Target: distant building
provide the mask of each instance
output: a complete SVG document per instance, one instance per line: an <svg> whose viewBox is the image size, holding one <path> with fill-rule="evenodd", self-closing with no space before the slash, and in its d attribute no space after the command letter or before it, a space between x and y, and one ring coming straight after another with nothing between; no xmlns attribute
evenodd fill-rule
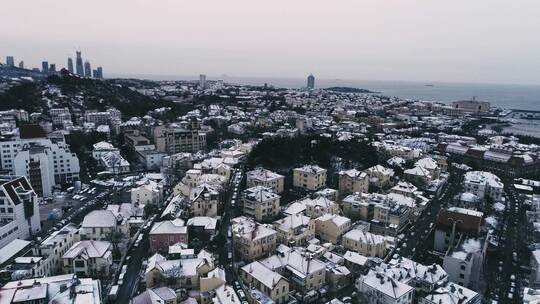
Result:
<svg viewBox="0 0 540 304"><path fill-rule="evenodd" d="M18 67L22 69L24 69L24 61L20 61Z"/></svg>
<svg viewBox="0 0 540 304"><path fill-rule="evenodd" d="M84 76L89 78L92 77L91 69L91 65L89 61L86 61L84 64Z"/></svg>
<svg viewBox="0 0 540 304"><path fill-rule="evenodd" d="M52 73L56 73L56 65L54 64L50 64L49 68L49 72Z"/></svg>
<svg viewBox="0 0 540 304"><path fill-rule="evenodd" d="M452 102L452 107L457 110L460 111L470 113L484 114L489 112L490 110L490 102L478 101L474 98L471 100L458 101Z"/></svg>
<svg viewBox="0 0 540 304"><path fill-rule="evenodd" d="M76 74L82 77L83 76L84 76L83 60L81 55L81 51L76 51Z"/></svg>
<svg viewBox="0 0 540 304"><path fill-rule="evenodd" d="M97 77L94 78L103 79L103 68L101 67L97 67Z"/></svg>
<svg viewBox="0 0 540 304"><path fill-rule="evenodd" d="M310 89L314 89L315 87L315 78L311 73L307 78L307 88Z"/></svg>
<svg viewBox="0 0 540 304"><path fill-rule="evenodd" d="M48 73L49 71L49 65L47 61L42 61L42 72L44 73Z"/></svg>
<svg viewBox="0 0 540 304"><path fill-rule="evenodd" d="M14 57L12 56L6 56L6 65L8 66L12 66L16 65L14 63Z"/></svg>
<svg viewBox="0 0 540 304"><path fill-rule="evenodd" d="M74 72L74 70L73 61L71 57L68 57L67 64L67 68L69 72L69 73L73 74Z"/></svg>
<svg viewBox="0 0 540 304"><path fill-rule="evenodd" d="M205 89L206 87L206 75L204 74L200 74L199 83L199 85L201 89Z"/></svg>
<svg viewBox="0 0 540 304"><path fill-rule="evenodd" d="M327 174L327 170L320 167L316 165L307 165L302 167L293 169L293 187L303 188L307 190L315 191L325 187L326 185Z"/></svg>

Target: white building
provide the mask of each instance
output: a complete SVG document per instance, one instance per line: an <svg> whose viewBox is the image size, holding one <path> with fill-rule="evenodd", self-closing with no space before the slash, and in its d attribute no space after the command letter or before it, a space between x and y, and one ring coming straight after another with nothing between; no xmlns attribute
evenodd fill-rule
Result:
<svg viewBox="0 0 540 304"><path fill-rule="evenodd" d="M481 198L489 197L496 201L501 200L504 190L504 185L501 181L499 177L494 174L489 172L479 171L470 171L465 174L463 183L464 185L464 191L472 193Z"/></svg>
<svg viewBox="0 0 540 304"><path fill-rule="evenodd" d="M38 198L36 194L28 181L25 177L17 177L10 180L0 180L0 248L11 242L13 239L29 239L35 234L39 232L41 228L39 211Z"/></svg>
<svg viewBox="0 0 540 304"><path fill-rule="evenodd" d="M357 192L364 193L368 192L369 186L369 177L367 173L354 169L344 170L339 172L339 192L342 196Z"/></svg>
<svg viewBox="0 0 540 304"><path fill-rule="evenodd" d="M42 263L44 264L45 276L57 275L61 273L63 268L62 257L76 242L80 240L79 229L73 224L68 224L59 230L54 232L33 249L33 255L43 257Z"/></svg>
<svg viewBox="0 0 540 304"><path fill-rule="evenodd" d="M144 206L148 204L153 204L157 206L161 204L163 193L163 187L157 183L150 180L137 187L130 190L131 199L131 203L138 206Z"/></svg>
<svg viewBox="0 0 540 304"><path fill-rule="evenodd" d="M371 272L366 276L362 277L355 283L358 290L370 304L413 304L414 288L397 280L388 277L382 274Z"/></svg>
<svg viewBox="0 0 540 304"><path fill-rule="evenodd" d="M243 197L243 208L244 214L254 217L257 221L261 221L265 220L272 219L278 215L280 211L280 196L271 191L271 189L263 186L256 186L245 190Z"/></svg>
<svg viewBox="0 0 540 304"><path fill-rule="evenodd" d="M76 243L62 256L64 271L67 273L74 273L80 276L105 276L109 274L109 269L112 264L112 246L110 242L102 241L84 240Z"/></svg>

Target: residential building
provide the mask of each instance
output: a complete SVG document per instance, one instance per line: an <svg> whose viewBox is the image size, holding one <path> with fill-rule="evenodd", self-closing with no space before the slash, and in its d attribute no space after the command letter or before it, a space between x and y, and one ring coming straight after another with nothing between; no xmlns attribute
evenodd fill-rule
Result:
<svg viewBox="0 0 540 304"><path fill-rule="evenodd" d="M384 257L387 251L387 245L386 238L383 236L364 231L357 229L353 229L344 234L342 238L342 244L346 249L351 250L360 254L364 256L373 257Z"/></svg>
<svg viewBox="0 0 540 304"><path fill-rule="evenodd" d="M59 275L63 269L63 264L62 257L74 244L80 240L79 229L73 224L69 224L56 231L55 231L48 237L33 248L33 255L38 256L43 258L44 270L46 271L41 275L46 276Z"/></svg>
<svg viewBox="0 0 540 304"><path fill-rule="evenodd" d="M131 202L134 205L143 207L146 205L151 204L156 206L160 206L162 202L163 196L163 186L156 182L151 180L147 180L142 184L130 190Z"/></svg>
<svg viewBox="0 0 540 304"><path fill-rule="evenodd" d="M375 187L382 189L384 189L392 185L394 176L394 170L385 167L380 165L376 165L369 168L364 171L369 177L369 183Z"/></svg>
<svg viewBox="0 0 540 304"><path fill-rule="evenodd" d="M109 269L112 264L112 247L111 243L104 241L84 240L76 243L62 256L64 271L67 273L74 273L77 275L82 277L87 276L99 276L104 277L109 275L110 269Z"/></svg>
<svg viewBox="0 0 540 304"><path fill-rule="evenodd" d="M504 185L498 177L494 174L489 172L479 171L470 171L465 174L463 183L464 191L472 193L481 198L489 197L495 201L500 201L503 195L504 189Z"/></svg>
<svg viewBox="0 0 540 304"><path fill-rule="evenodd" d="M81 224L80 233L82 240L107 241L110 240L113 233L121 233L125 236L129 235L127 223L125 225L121 219L117 218L111 210L94 210L85 216Z"/></svg>
<svg viewBox="0 0 540 304"><path fill-rule="evenodd" d="M188 229L183 220L179 219L169 220L154 223L149 233L150 250L153 252L167 253L170 245L171 246L178 243L182 243L189 244L188 235Z"/></svg>
<svg viewBox="0 0 540 304"><path fill-rule="evenodd" d="M366 276L360 278L357 282L357 288L369 304L413 304L414 288L397 280L393 279L381 274L375 273L371 273Z"/></svg>
<svg viewBox="0 0 540 304"><path fill-rule="evenodd" d="M351 221L349 218L335 214L328 214L328 213L315 218L315 232L318 237L323 241L330 242L334 244L338 244L341 240L341 238L346 232L350 230L351 226Z"/></svg>
<svg viewBox="0 0 540 304"><path fill-rule="evenodd" d="M255 186L245 190L243 196L243 210L244 214L254 217L258 221L262 221L272 219L278 215L280 211L280 196L276 194L269 188L261 186Z"/></svg>
<svg viewBox="0 0 540 304"><path fill-rule="evenodd" d="M25 177L11 177L0 180L0 249L15 239L29 239L39 232L41 228L39 211L38 198L31 185Z"/></svg>
<svg viewBox="0 0 540 304"><path fill-rule="evenodd" d="M172 154L183 152L196 152L206 149L206 133L199 129L175 127L159 126L154 129L154 140L157 151Z"/></svg>
<svg viewBox="0 0 540 304"><path fill-rule="evenodd" d="M435 225L434 246L434 250L439 252L444 253L451 247L454 248L463 240L467 238L474 238L480 236L483 214L482 212L456 207L452 207L447 209L440 209Z"/></svg>
<svg viewBox="0 0 540 304"><path fill-rule="evenodd" d="M101 293L102 288L99 280L87 278L83 278L74 274L66 274L50 277L38 277L30 279L12 281L4 285L0 290L0 297L4 303L67 303L71 302L76 303L101 304L103 297Z"/></svg>
<svg viewBox="0 0 540 304"><path fill-rule="evenodd" d="M358 192L361 193L367 193L369 189L369 176L364 172L355 169L345 170L339 172L339 192L342 197L349 194Z"/></svg>
<svg viewBox="0 0 540 304"><path fill-rule="evenodd" d="M316 218L327 213L332 214L339 214L340 210L339 205L332 201L324 197L318 197L314 198L306 198L299 201L294 202L287 207L284 211L285 214L290 215L304 212L308 216L312 218Z"/></svg>
<svg viewBox="0 0 540 304"><path fill-rule="evenodd" d="M232 225L233 243L235 247L235 252L242 260L249 261L253 261L268 255L273 252L276 247L277 236L277 232L268 225L259 224L251 219L244 216L240 216L231 220Z"/></svg>
<svg viewBox="0 0 540 304"><path fill-rule="evenodd" d="M248 288L254 288L260 291L270 298L274 303L279 304L286 303L288 299L289 289L289 281L284 277L278 273L266 267L259 262L256 261L242 267L240 276L244 284Z"/></svg>
<svg viewBox="0 0 540 304"><path fill-rule="evenodd" d="M315 221L309 217L306 216L300 213L296 213L298 214L289 215L282 219L274 221L273 226L277 233L277 241L282 244L289 246L303 246L307 245L309 240L313 239L315 235Z"/></svg>
<svg viewBox="0 0 540 304"><path fill-rule="evenodd" d="M169 287L174 289L181 288L198 291L201 285L201 278L207 277L208 273L215 269L215 262L212 254L202 249L195 258L189 258L177 260L169 260L157 253L150 257L148 260L144 275L147 289L161 286L166 284Z"/></svg>
<svg viewBox="0 0 540 304"><path fill-rule="evenodd" d="M316 165L307 165L302 167L293 169L293 186L295 187L302 188L308 190L315 191L320 189L326 187L327 174L327 170L320 167Z"/></svg>
<svg viewBox="0 0 540 304"><path fill-rule="evenodd" d="M277 194L284 192L284 176L263 168L257 168L253 170L246 173L246 184L248 188L256 186L262 186L270 188Z"/></svg>

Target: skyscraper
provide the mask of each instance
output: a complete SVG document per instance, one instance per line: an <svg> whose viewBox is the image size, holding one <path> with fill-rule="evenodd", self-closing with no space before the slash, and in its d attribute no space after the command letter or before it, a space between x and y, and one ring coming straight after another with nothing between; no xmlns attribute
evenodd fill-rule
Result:
<svg viewBox="0 0 540 304"><path fill-rule="evenodd" d="M307 88L310 89L314 89L315 87L315 78L311 73L307 78Z"/></svg>
<svg viewBox="0 0 540 304"><path fill-rule="evenodd" d="M54 64L50 64L49 68L49 72L52 73L56 73L56 65Z"/></svg>
<svg viewBox="0 0 540 304"><path fill-rule="evenodd" d="M82 77L83 75L84 77L83 59L82 61L81 51L76 51L76 74Z"/></svg>
<svg viewBox="0 0 540 304"><path fill-rule="evenodd" d="M201 89L205 89L206 87L206 75L204 74L200 74L199 85Z"/></svg>
<svg viewBox="0 0 540 304"><path fill-rule="evenodd" d="M14 62L14 57L12 56L6 56L6 65L10 66L14 66L15 65Z"/></svg>
<svg viewBox="0 0 540 304"><path fill-rule="evenodd" d="M18 66L20 67L18 68L24 69L24 61L20 61Z"/></svg>
<svg viewBox="0 0 540 304"><path fill-rule="evenodd" d="M49 71L49 66L48 61L42 61L42 72L44 73L48 73Z"/></svg>
<svg viewBox="0 0 540 304"><path fill-rule="evenodd" d="M85 61L84 66L84 76L86 77L90 77L88 78L92 77L91 71L92 72L90 63L89 61Z"/></svg>
<svg viewBox="0 0 540 304"><path fill-rule="evenodd" d="M101 66L97 68L97 77L95 78L102 79L103 79L103 70Z"/></svg>
<svg viewBox="0 0 540 304"><path fill-rule="evenodd" d="M74 72L73 61L71 57L68 57L67 64L67 68L70 74L73 74Z"/></svg>

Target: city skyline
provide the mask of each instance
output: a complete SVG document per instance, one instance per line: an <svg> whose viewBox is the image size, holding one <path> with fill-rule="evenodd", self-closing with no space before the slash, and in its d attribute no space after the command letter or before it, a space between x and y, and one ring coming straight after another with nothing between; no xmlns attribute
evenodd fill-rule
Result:
<svg viewBox="0 0 540 304"><path fill-rule="evenodd" d="M66 29L63 22L51 21L44 24L30 23L24 30L16 27L15 16L5 16L5 25L0 31L5 41L0 47L0 58L11 55L25 60L26 66L38 66L42 60L65 63L75 48L79 48L96 61L107 67L108 74L120 75L210 75L230 75L246 77L284 77L303 78L310 72L322 79L341 78L345 79L526 84L539 84L536 76L540 71L540 62L536 55L540 49L540 42L535 37L535 30L540 24L534 13L540 8L536 1L525 1L510 5L503 1L490 1L439 3L419 1L381 3L372 1L329 3L300 1L284 6L278 5L261 10L256 4L244 1L234 1L226 3L185 3L163 2L157 4L129 3L129 15L123 0L106 7L104 1L85 3L85 13L81 22L73 23ZM8 11L27 11L29 21L38 13L54 14L59 9L65 10L66 15L72 14L77 6L65 1L45 1L38 3L27 1L18 1L7 4ZM100 15L100 23L85 21ZM122 27L112 23L122 18ZM484 11L489 3L490 13ZM32 52L39 48L41 52Z"/></svg>

